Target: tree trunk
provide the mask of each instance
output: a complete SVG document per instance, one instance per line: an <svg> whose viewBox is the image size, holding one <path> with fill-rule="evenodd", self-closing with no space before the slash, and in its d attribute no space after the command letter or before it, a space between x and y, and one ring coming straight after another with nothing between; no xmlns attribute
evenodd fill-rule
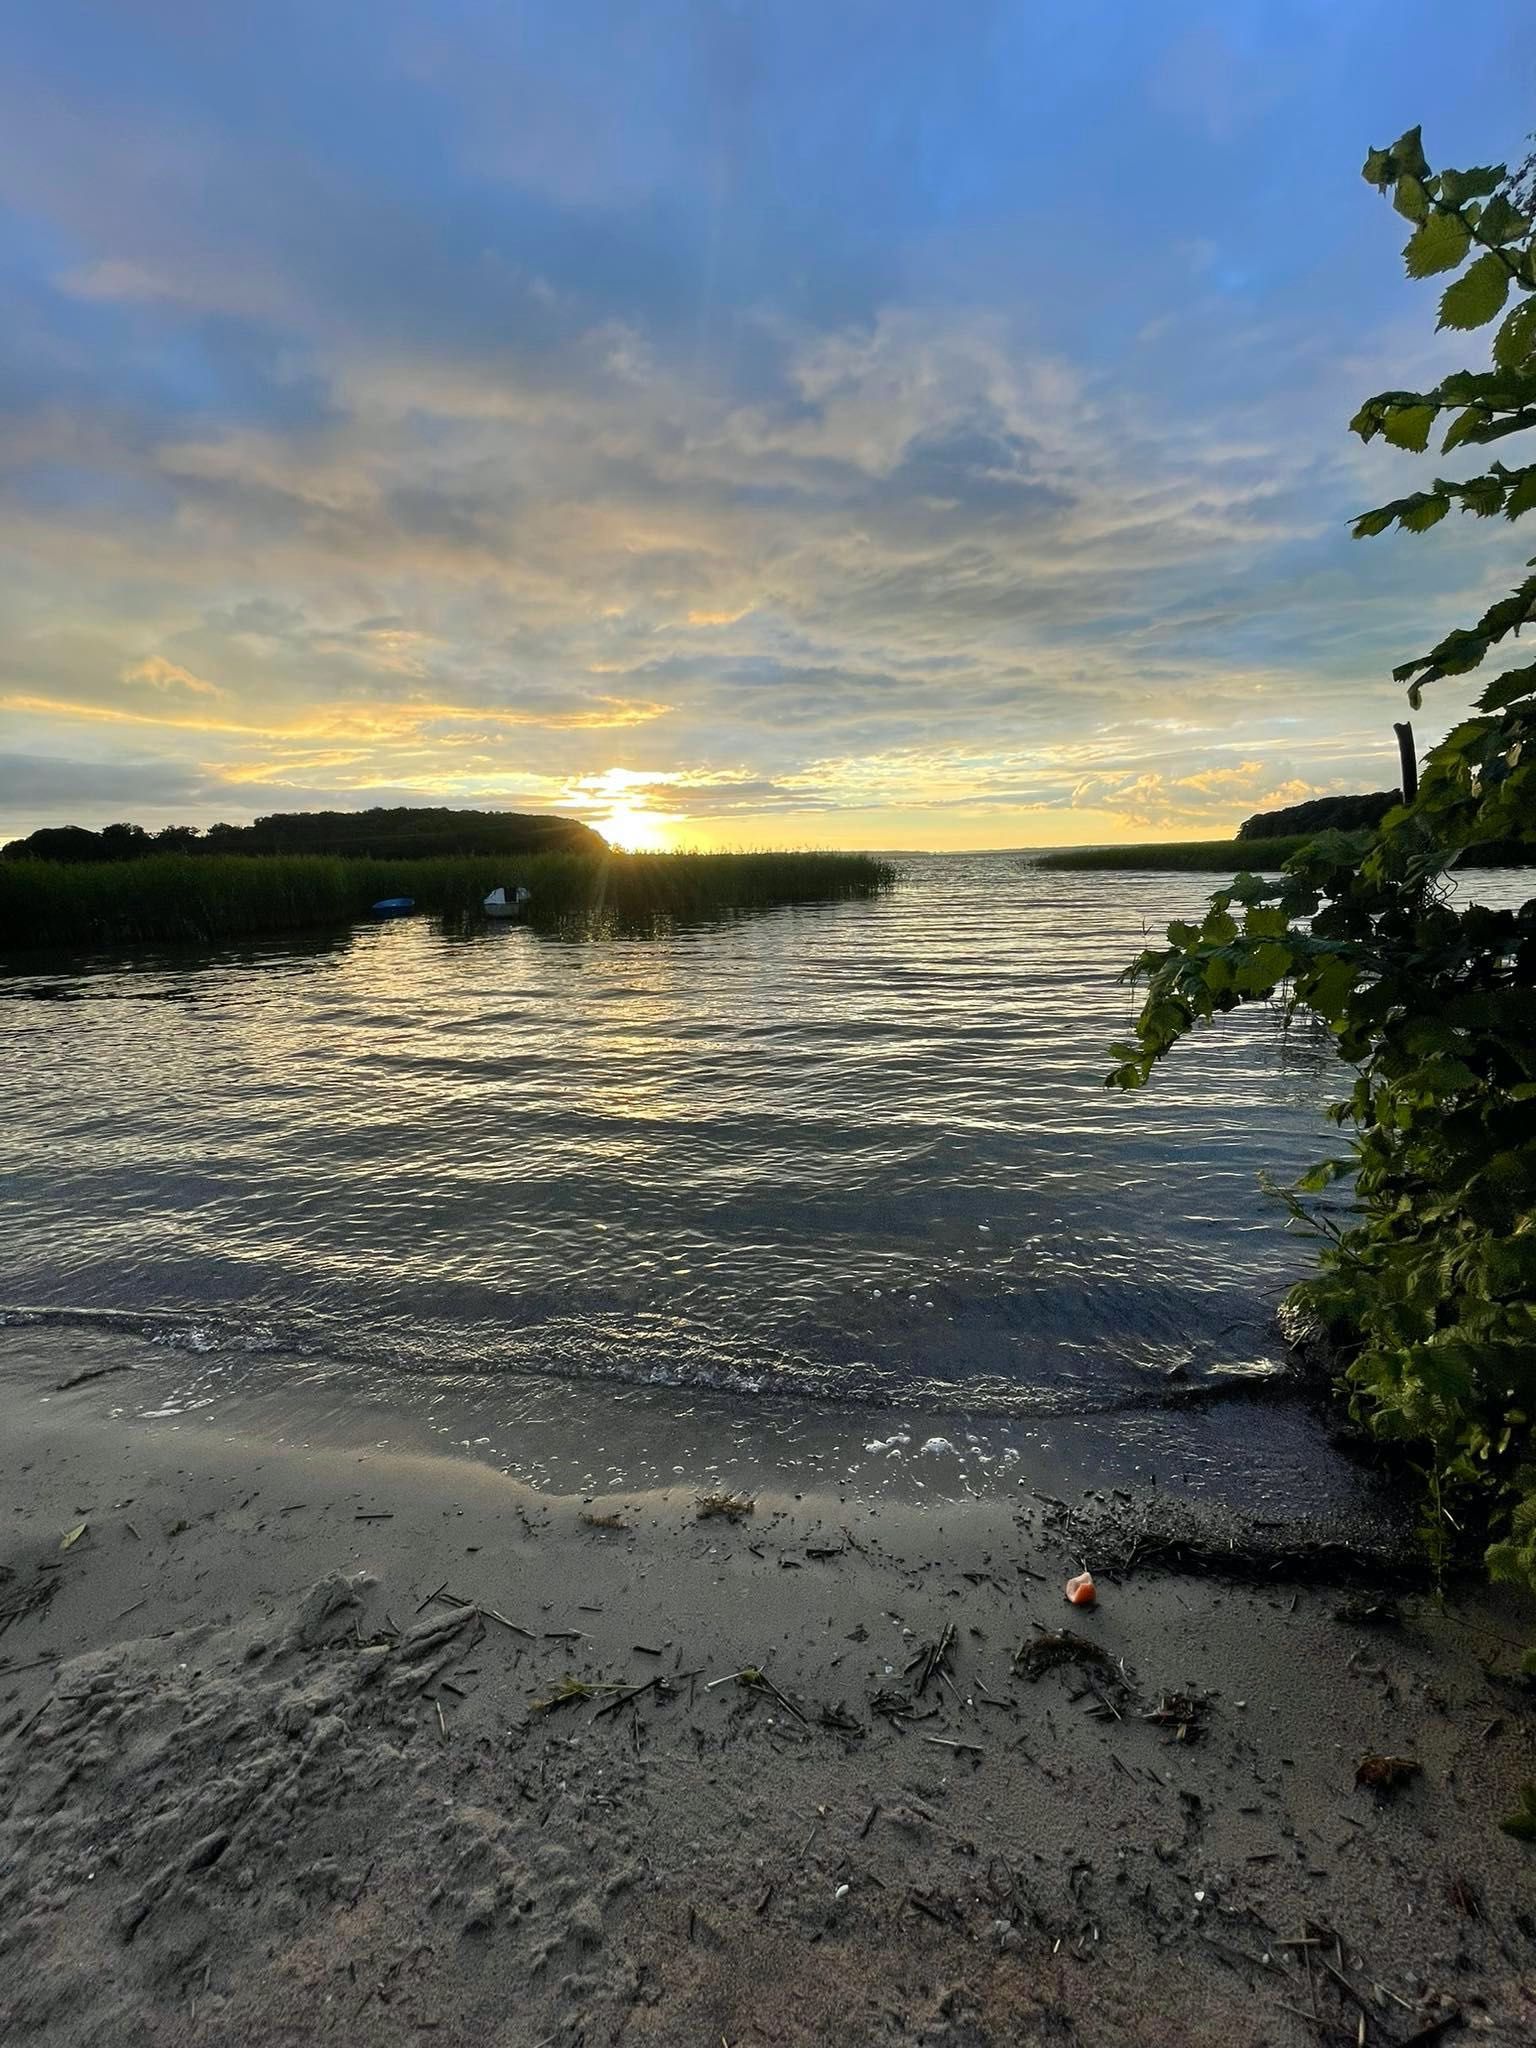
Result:
<svg viewBox="0 0 1536 2048"><path fill-rule="evenodd" d="M1402 722L1394 725L1400 755L1402 800L1405 805L1412 804L1416 798L1418 786L1418 771L1411 722Z"/></svg>

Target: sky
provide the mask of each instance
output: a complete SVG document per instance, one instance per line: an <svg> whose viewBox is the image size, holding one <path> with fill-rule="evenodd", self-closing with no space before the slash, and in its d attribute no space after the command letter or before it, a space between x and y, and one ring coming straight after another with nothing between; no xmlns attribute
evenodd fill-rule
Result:
<svg viewBox="0 0 1536 2048"><path fill-rule="evenodd" d="M1439 0L952 0L695 0L207 6L204 0L39 0L8 10L0 110L0 838L56 823L241 821L276 810L426 802L563 812L635 845L963 848L1221 836L1256 808L1396 781L1392 669L1509 585L1524 550L1502 525L1351 542L1348 515L1417 487L1428 462L1348 437L1358 400L1486 357L1485 339L1434 335L1434 286L1403 278L1404 225L1358 175L1365 151L1421 121L1432 164L1518 159L1536 119L1536 16L1526 0L1492 0L1463 33ZM1439 684L1415 724L1427 745L1469 701Z"/></svg>

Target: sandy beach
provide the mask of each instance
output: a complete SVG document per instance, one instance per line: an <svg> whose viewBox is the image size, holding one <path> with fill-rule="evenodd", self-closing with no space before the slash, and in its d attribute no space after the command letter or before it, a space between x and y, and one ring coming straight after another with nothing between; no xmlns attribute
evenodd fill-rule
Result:
<svg viewBox="0 0 1536 2048"><path fill-rule="evenodd" d="M750 1515L703 1515L693 1486L593 1497L534 1488L463 1453L285 1443L214 1416L124 1420L121 1371L62 1385L112 1354L13 1346L0 1376L5 1474L0 1605L0 2034L45 2043L729 2043L1211 2043L1528 2041L1536 2016L1530 1853L1495 1827L1536 1760L1517 1663L1524 1618L1474 1587L1440 1608L1425 1592L1330 1583L1232 1554L1234 1572L1152 1569L1132 1555L1151 1524L1134 1496L874 1503L847 1488L755 1489ZM1091 1531L1100 1605L1071 1610L1061 1589ZM1355 1784L1368 1754L1408 1761L1394 1790Z"/></svg>

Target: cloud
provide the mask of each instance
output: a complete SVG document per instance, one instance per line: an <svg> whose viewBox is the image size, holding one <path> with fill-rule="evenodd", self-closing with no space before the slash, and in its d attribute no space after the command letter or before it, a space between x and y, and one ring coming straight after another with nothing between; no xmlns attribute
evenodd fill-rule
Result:
<svg viewBox="0 0 1536 2048"><path fill-rule="evenodd" d="M87 300L118 301L173 300L187 295L185 285L179 289L174 278L159 276L133 261L102 259L63 273L56 280L61 292ZM189 295L196 304L197 293Z"/></svg>
<svg viewBox="0 0 1536 2048"><path fill-rule="evenodd" d="M721 626L731 626L746 618L752 609L751 605L744 605L737 608L727 608L722 610L690 609L687 615L687 624L692 627Z"/></svg>
<svg viewBox="0 0 1536 2048"><path fill-rule="evenodd" d="M0 696L0 709L112 725L142 725L210 735L242 735L260 739L326 741L345 738L380 744L419 739L436 727L463 724L485 727L535 727L553 730L616 730L664 716L670 707L603 697L586 708L561 712L425 703L364 702L322 706L288 721L240 720L185 713L128 710L109 705L12 693Z"/></svg>
<svg viewBox="0 0 1536 2048"><path fill-rule="evenodd" d="M1260 761L1245 761L1232 768L1216 767L1182 775L1151 769L1129 776L1087 776L1072 789L1072 807L1104 813L1131 826L1165 831L1172 826L1204 827L1213 836L1218 836L1217 823L1224 825L1236 809L1246 815L1275 809L1317 796L1340 793L1358 786L1354 778L1315 781L1281 773Z"/></svg>
<svg viewBox="0 0 1536 2048"><path fill-rule="evenodd" d="M215 685L193 674L188 670L159 656L154 656L133 663L122 671L122 681L129 683L143 682L161 690L179 689L193 694L221 697L226 694Z"/></svg>
<svg viewBox="0 0 1536 2048"><path fill-rule="evenodd" d="M175 761L130 757L112 761L0 752L0 834L11 830L11 819L29 819L19 830L31 830L36 823L73 819L81 805L121 810L135 816L167 806L184 806L202 797L205 778Z"/></svg>

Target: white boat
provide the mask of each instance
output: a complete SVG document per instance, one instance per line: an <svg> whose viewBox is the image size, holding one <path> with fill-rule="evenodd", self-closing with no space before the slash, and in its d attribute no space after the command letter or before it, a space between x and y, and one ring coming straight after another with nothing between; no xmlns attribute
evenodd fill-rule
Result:
<svg viewBox="0 0 1536 2048"><path fill-rule="evenodd" d="M510 893L505 887L499 886L486 895L482 907L485 915L492 918L505 919L517 919L526 916L531 892L524 886L515 886Z"/></svg>

